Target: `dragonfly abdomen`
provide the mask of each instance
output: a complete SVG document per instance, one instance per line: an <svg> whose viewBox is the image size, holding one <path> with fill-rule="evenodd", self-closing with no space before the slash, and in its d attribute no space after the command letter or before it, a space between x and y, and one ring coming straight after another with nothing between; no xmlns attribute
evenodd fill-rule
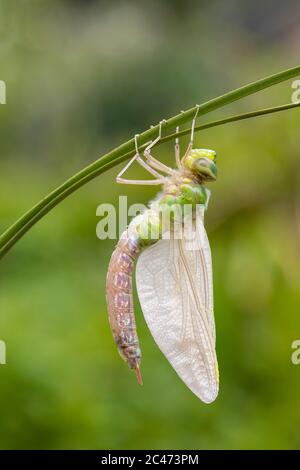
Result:
<svg viewBox="0 0 300 470"><path fill-rule="evenodd" d="M116 248L112 254L108 269L106 289L109 320L113 335L121 357L125 360L130 368L135 369L139 381L141 384L141 378L139 372L139 365L141 357L139 342L137 334L134 312L132 289L132 273L135 262L140 252L140 244L139 237L135 236L126 230L119 241Z"/></svg>

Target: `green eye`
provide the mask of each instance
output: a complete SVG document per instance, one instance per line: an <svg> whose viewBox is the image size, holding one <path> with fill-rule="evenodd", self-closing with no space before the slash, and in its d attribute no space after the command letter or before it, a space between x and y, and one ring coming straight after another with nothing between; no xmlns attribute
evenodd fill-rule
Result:
<svg viewBox="0 0 300 470"><path fill-rule="evenodd" d="M205 180L210 181L215 181L217 177L217 167L214 161L207 158L207 157L205 158L200 158L194 161L192 166L192 170L196 171L198 175L199 174L204 177Z"/></svg>
<svg viewBox="0 0 300 470"><path fill-rule="evenodd" d="M216 153L214 150L206 149L192 149L190 153L185 157L183 162L185 167L188 169L201 174L206 179L215 180L217 175L217 170L215 160L216 162Z"/></svg>

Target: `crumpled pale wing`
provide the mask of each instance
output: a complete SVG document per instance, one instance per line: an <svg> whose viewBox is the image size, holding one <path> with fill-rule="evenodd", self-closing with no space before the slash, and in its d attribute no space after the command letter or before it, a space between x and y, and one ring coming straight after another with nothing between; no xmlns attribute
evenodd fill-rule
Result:
<svg viewBox="0 0 300 470"><path fill-rule="evenodd" d="M208 403L214 401L218 393L218 369L215 348L215 328L213 312L213 293L211 256L209 244L203 223L203 214L197 221L196 239L192 242L183 240L160 240L154 245L146 249L140 256L137 263L136 276L137 287L140 303L148 326L156 342L177 373L184 382L203 402Z"/></svg>

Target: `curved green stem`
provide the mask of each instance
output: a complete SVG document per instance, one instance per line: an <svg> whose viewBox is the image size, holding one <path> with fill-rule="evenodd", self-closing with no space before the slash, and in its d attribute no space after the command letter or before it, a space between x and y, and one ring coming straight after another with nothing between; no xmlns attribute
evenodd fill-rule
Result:
<svg viewBox="0 0 300 470"><path fill-rule="evenodd" d="M69 195L82 186L108 169L129 158L134 154L134 139L132 139L118 147L97 160L74 175L44 198L27 212L0 236L0 258L4 256L21 237L39 220L55 206ZM235 101L281 82L287 80L300 74L300 66L273 75L237 89L204 103L199 106L198 116L203 115L215 110ZM271 108L239 116L235 116L203 125L197 126L196 130L199 130L247 118L291 108L298 105L285 105L278 108ZM197 109L196 106L173 117L163 122L163 130L167 130L181 125L187 122L193 118ZM139 148L142 149L145 144L157 136L159 129L159 124L142 133L139 137ZM174 138L174 133L161 139L161 143ZM184 135L190 131L187 129L179 134Z"/></svg>
<svg viewBox="0 0 300 470"><path fill-rule="evenodd" d="M278 106L274 107L266 108L259 110L255 111L232 116L222 119L214 121L209 122L195 127L194 131L196 132L210 128L234 122L245 120L250 118L257 117L264 115L271 114L291 109L296 108L300 106L300 102L298 103L291 103ZM159 141L158 145L162 144L170 140L175 139L175 137L179 137L190 134L191 130L190 128L177 132L164 137Z"/></svg>

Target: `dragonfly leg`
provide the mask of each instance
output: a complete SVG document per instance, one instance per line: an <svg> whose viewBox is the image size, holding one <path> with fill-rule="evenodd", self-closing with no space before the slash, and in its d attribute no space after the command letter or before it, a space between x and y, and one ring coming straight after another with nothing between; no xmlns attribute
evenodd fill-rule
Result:
<svg viewBox="0 0 300 470"><path fill-rule="evenodd" d="M178 135L175 140L175 159L177 168L180 169L182 168L181 160L180 159L180 147ZM179 130L179 126L177 127L176 128L176 134L178 134Z"/></svg>
<svg viewBox="0 0 300 470"><path fill-rule="evenodd" d="M159 161L159 160L152 156L150 151L157 143L161 138L161 131L162 125L165 121L164 120L159 122L159 134L157 138L155 140L151 141L144 151L144 155L148 164L152 166L151 167L159 170L170 175L174 174L174 170L163 163Z"/></svg>
<svg viewBox="0 0 300 470"><path fill-rule="evenodd" d="M196 112L194 117L192 121L190 138L190 142L188 146L184 156L181 161L183 161L189 154L193 147L194 136L194 132L197 116L199 111L200 105L197 104L196 107Z"/></svg>
<svg viewBox="0 0 300 470"><path fill-rule="evenodd" d="M174 172L174 170L158 160L155 157L154 158L148 150L147 155L145 152L144 154L147 162L151 167L161 171L167 174L172 175Z"/></svg>
<svg viewBox="0 0 300 470"><path fill-rule="evenodd" d="M117 176L116 178L116 182L122 184L126 184L149 185L156 185L163 184L164 180L164 177L149 165L145 162L144 162L140 156L138 149L137 139L138 135L135 135L135 140L136 154L132 158L125 166ZM135 160L152 175L157 178L154 180L132 180L123 178L122 176L133 163Z"/></svg>
<svg viewBox="0 0 300 470"><path fill-rule="evenodd" d="M139 155L136 160L137 162L151 174L159 178L164 178L163 175L162 175L158 172L152 167L151 166L149 162L145 162Z"/></svg>
<svg viewBox="0 0 300 470"><path fill-rule="evenodd" d="M121 184L144 185L162 185L163 183L164 182L160 179L148 180L141 180L125 179L121 177L117 177L116 180L117 183Z"/></svg>

